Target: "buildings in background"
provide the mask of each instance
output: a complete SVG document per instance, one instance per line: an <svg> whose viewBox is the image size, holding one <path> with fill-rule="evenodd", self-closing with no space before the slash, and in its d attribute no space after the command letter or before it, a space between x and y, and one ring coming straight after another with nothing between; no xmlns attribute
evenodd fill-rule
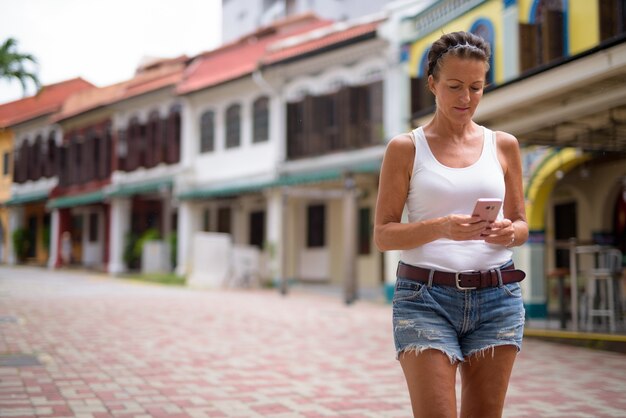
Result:
<svg viewBox="0 0 626 418"><path fill-rule="evenodd" d="M515 262L529 272L524 297L530 317L546 317L554 285L547 279L555 269L569 265L568 254L559 244L570 240L611 244L626 252L626 17L623 2L521 0L517 1L445 0L391 3L368 17L339 22L311 14L289 15L198 56L161 60L140 68L132 80L102 88L89 87L64 99L61 105L30 123L5 121L1 115L21 101L0 105L0 146L7 151L13 141L15 167L4 172L14 173L10 197L5 186L12 181L4 176L4 210L10 214L5 231L6 262L17 262L9 237L17 228L32 231L32 222L50 231L48 248L31 247L26 258L56 267L68 262L119 273L139 266L134 244L146 234L169 241L175 250L172 262L178 274L190 274L193 234L203 231L230 233L235 243L259 247L267 261L264 274L268 280L288 278L346 286L346 300L354 299L358 286L392 289L398 253L379 253L372 245L371 236L379 170L386 142L429 119L435 105L425 86L424 65L428 47L443 31L468 30L485 38L493 46L488 86L475 118L479 123L515 134L522 145L527 212L531 231L530 243L515 249ZM70 258L63 257L63 237L71 237ZM54 146L35 145L52 135ZM224 2L225 17L237 2Z"/></svg>
<svg viewBox="0 0 626 418"><path fill-rule="evenodd" d="M271 25L275 22L286 18L307 13L312 13L322 18L337 21L346 21L381 12L386 4L391 3L391 0L243 0L222 0L222 42L227 43L256 30L261 27L265 27Z"/></svg>

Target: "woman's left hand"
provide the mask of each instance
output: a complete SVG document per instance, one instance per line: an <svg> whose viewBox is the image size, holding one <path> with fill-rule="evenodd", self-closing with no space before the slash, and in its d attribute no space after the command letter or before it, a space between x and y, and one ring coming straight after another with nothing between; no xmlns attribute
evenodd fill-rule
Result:
<svg viewBox="0 0 626 418"><path fill-rule="evenodd" d="M493 244L503 245L504 246L509 247L515 243L515 229L511 220L509 219L501 219L503 220L495 221L490 224L483 234L485 242Z"/></svg>

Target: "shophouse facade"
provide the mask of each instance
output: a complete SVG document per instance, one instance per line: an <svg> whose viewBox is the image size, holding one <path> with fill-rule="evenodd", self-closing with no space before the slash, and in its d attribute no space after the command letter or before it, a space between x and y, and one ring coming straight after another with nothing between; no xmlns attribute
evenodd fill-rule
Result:
<svg viewBox="0 0 626 418"><path fill-rule="evenodd" d="M437 2L419 13L398 19L403 60L410 79L409 113L415 127L429 119L434 109L431 94L425 90L425 65L429 45L443 33L459 30L472 31L490 42L493 54L488 79L489 85L476 114L476 121L492 129L506 131L516 135L522 146L526 203L530 232L529 243L515 250L515 262L529 272L529 279L524 282L524 295L528 314L532 317L546 317L549 299L554 300L554 284L547 280L557 268L569 267L567 243L571 237L579 243L609 244L625 251L626 145L624 133L626 117L626 61L625 12L623 2L566 0L560 1L527 0L509 1L450 0Z"/></svg>
<svg viewBox="0 0 626 418"><path fill-rule="evenodd" d="M188 61L187 57L182 57L157 61L140 67L132 79L110 86L95 89L70 97L54 119L64 130L64 143L60 157L63 163L59 173L59 184L51 193L51 199L47 205L52 214L54 237L50 261L51 267L69 263L105 270L115 275L140 266L140 255L132 250L137 240L150 230L152 238L168 239L177 226L172 204L172 186L179 169L180 156L181 106L173 91ZM72 243L70 258L62 253L68 235Z"/></svg>
<svg viewBox="0 0 626 418"><path fill-rule="evenodd" d="M58 125L51 122L50 118L60 109L67 98L79 92L93 88L92 84L82 79L78 78L46 86L35 96L0 105L0 143L3 169L0 187L2 198L2 206L0 210L0 218L2 222L2 245L3 261L14 265L17 261L45 264L49 255L50 217L44 206L49 194L57 184L58 152L62 136L61 129ZM13 239L13 234L18 234L20 238ZM19 248L14 248L14 242L18 244Z"/></svg>

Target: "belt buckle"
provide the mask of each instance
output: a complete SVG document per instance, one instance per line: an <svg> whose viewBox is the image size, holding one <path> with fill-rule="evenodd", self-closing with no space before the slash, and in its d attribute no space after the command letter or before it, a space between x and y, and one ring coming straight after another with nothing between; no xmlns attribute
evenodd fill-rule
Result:
<svg viewBox="0 0 626 418"><path fill-rule="evenodd" d="M459 271L455 273L455 284L457 289L460 290L473 290L478 288L476 287L464 287L460 285L459 280L460 280L459 276L464 273L474 273L474 271L472 270L462 270L464 271Z"/></svg>

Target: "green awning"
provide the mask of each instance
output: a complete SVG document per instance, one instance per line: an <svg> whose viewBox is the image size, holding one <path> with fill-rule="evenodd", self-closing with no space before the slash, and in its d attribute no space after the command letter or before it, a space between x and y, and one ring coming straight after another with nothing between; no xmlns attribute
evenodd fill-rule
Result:
<svg viewBox="0 0 626 418"><path fill-rule="evenodd" d="M178 197L183 200L208 198L217 197L229 197L247 193L253 193L276 185L276 180L269 180L267 181L260 181L244 183L240 182L236 183L224 183L210 187L197 188L181 193Z"/></svg>
<svg viewBox="0 0 626 418"><path fill-rule="evenodd" d="M39 192L27 193L19 195L15 195L2 204L7 206L18 205L37 202L46 200L48 196L48 191L41 191Z"/></svg>
<svg viewBox="0 0 626 418"><path fill-rule="evenodd" d="M257 192L272 187L290 186L340 180L346 172L357 173L375 173L379 171L381 162L378 160L363 163L348 167L323 170L303 173L285 174L274 180L256 181L252 180L247 182L242 181L217 184L213 186L209 186L199 187L182 193L177 197L182 200L237 196L241 194Z"/></svg>
<svg viewBox="0 0 626 418"><path fill-rule="evenodd" d="M47 207L51 209L57 209L96 203L103 201L105 197L104 192L100 190L95 192L87 193L76 195L57 198L52 200L48 203Z"/></svg>
<svg viewBox="0 0 626 418"><path fill-rule="evenodd" d="M173 182L171 179L161 179L159 180L149 181L137 183L126 184L118 185L113 191L107 192L107 197L124 197L139 194L159 192L165 188L171 189Z"/></svg>

